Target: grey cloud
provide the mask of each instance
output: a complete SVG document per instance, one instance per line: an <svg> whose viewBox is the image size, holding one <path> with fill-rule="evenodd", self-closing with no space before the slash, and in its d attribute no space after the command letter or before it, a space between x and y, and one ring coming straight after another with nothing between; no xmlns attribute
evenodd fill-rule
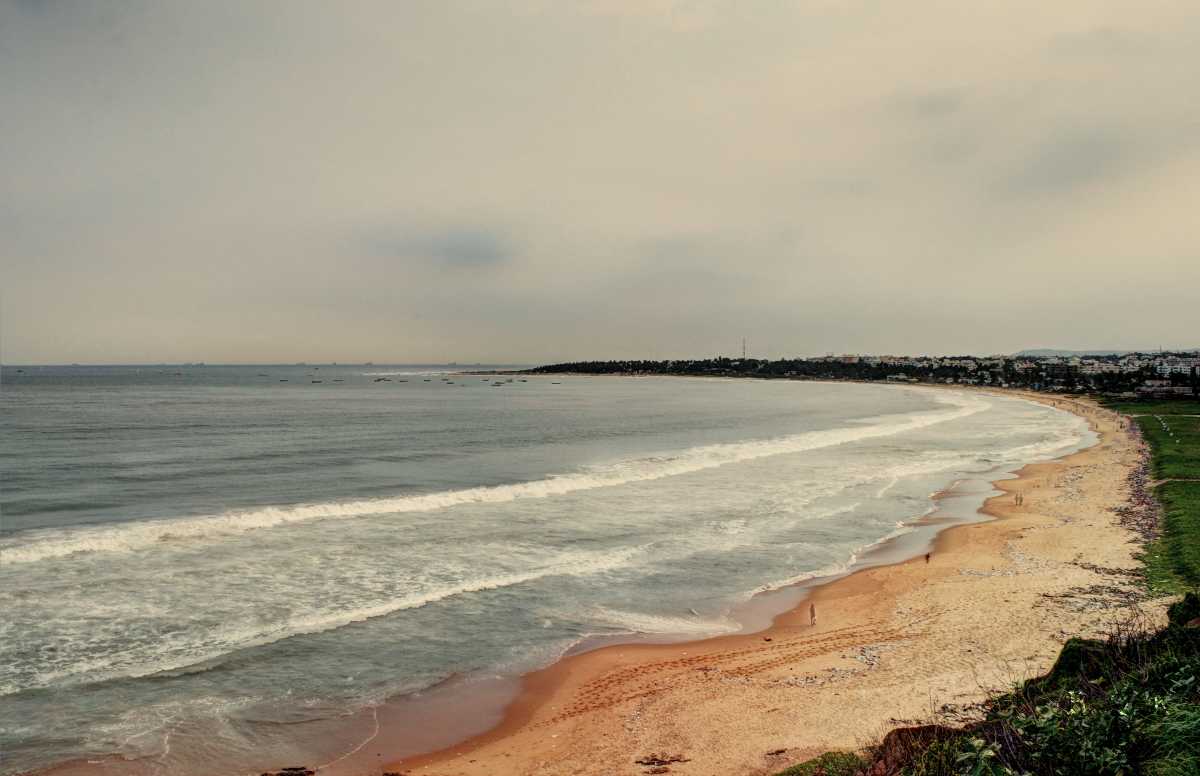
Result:
<svg viewBox="0 0 1200 776"><path fill-rule="evenodd" d="M1133 162L1134 148L1129 139L1114 131L1091 130L1062 133L1044 142L1021 161L1020 167L1005 178L998 187L1002 193L1020 196L1066 192L1113 176L1125 171Z"/></svg>
<svg viewBox="0 0 1200 776"><path fill-rule="evenodd" d="M965 96L961 91L953 89L940 89L917 94L905 95L895 98L890 103L893 109L903 115L926 119L944 117L959 111L964 106Z"/></svg>
<svg viewBox="0 0 1200 776"><path fill-rule="evenodd" d="M320 0L293 0L277 8L234 0L0 2L0 336L7 361L280 360L538 361L548 359L731 352L742 336L789 355L831 351L952 352L1016 350L1033 343L1119 347L1174 343L1174 333L1200 330L1193 290L1200 282L1192 209L1200 197L1200 156L1192 82L1200 67L1197 18L1184 4L1107 4L1068 0L1051 15L1038 0L966 7L933 2L705 3L699 17L680 24L677 4L606 0L596 8L534 0L360 2L347 14ZM1126 297L1133 261L1156 288L1152 309Z"/></svg>
<svg viewBox="0 0 1200 776"><path fill-rule="evenodd" d="M405 227L390 234L381 234L377 231L366 240L372 253L379 256L403 259L416 259L430 262L436 266L452 269L460 268L475 269L500 266L511 262L515 256L515 249L512 241L504 231L486 227L465 225L437 228Z"/></svg>
<svg viewBox="0 0 1200 776"><path fill-rule="evenodd" d="M1152 51L1153 42L1144 36L1130 30L1109 26L1096 26L1083 31L1075 31L1058 35L1051 39L1049 49L1052 54L1070 56L1091 56L1110 57L1115 55L1123 56L1148 53Z"/></svg>

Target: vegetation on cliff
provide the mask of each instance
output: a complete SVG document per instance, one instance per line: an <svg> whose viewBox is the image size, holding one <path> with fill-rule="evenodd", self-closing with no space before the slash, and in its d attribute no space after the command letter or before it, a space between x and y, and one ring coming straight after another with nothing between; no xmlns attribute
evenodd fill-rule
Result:
<svg viewBox="0 0 1200 776"><path fill-rule="evenodd" d="M1156 632L1132 628L1119 629L1104 640L1070 639L1049 673L985 702L983 719L960 727L933 725L895 729L863 754L831 753L784 771L780 776L1017 776L1027 774L1054 776L1193 776L1200 772L1200 626L1200 599L1191 593L1171 609L1171 625Z"/></svg>

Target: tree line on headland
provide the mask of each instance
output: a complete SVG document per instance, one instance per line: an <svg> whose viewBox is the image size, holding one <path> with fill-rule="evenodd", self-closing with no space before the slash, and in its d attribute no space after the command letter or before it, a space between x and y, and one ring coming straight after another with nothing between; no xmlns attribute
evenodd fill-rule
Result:
<svg viewBox="0 0 1200 776"><path fill-rule="evenodd" d="M928 383L996 386L1044 391L1097 393L1117 396L1200 397L1200 352L1149 353L1134 353L1087 357L1037 356L834 356L769 360L764 359L719 357L704 359L582 361L539 366L525 372L537 374L567 374L678 375Z"/></svg>

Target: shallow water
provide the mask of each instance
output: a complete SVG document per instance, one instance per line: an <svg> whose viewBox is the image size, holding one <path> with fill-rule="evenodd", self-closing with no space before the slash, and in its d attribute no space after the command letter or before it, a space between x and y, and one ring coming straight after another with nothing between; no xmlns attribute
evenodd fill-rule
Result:
<svg viewBox="0 0 1200 776"><path fill-rule="evenodd" d="M846 567L863 549L910 530L903 524L930 511L933 494L958 480L1064 454L1091 439L1083 420L1016 399L894 386L661 378L534 377L502 384L433 367L299 367L4 368L0 558L0 741L6 774L65 759L111 753L151 760L162 773L185 773L199 762L225 772L254 772L289 759L323 763L351 743L329 735L297 742L297 730L369 711L385 699L430 687L448 677L510 674L545 664L585 638L633 633L707 635L738 629L731 611L754 593Z"/></svg>

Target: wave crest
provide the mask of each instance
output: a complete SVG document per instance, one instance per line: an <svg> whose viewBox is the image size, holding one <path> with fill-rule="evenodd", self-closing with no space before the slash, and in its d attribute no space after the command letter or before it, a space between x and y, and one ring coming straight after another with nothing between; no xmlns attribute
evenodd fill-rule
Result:
<svg viewBox="0 0 1200 776"><path fill-rule="evenodd" d="M635 458L522 483L454 490L419 495L244 510L209 516L129 522L101 527L51 529L0 542L0 551L6 564L31 563L81 553L135 551L149 549L163 542L187 540L215 540L252 531L303 522L438 510L461 505L511 502L519 499L552 497L574 492L654 480L782 454L797 453L907 432L973 415L987 408L989 403L966 395L945 393L934 398L948 409L873 418L871 423L810 432L762 440L699 446L668 455Z"/></svg>

